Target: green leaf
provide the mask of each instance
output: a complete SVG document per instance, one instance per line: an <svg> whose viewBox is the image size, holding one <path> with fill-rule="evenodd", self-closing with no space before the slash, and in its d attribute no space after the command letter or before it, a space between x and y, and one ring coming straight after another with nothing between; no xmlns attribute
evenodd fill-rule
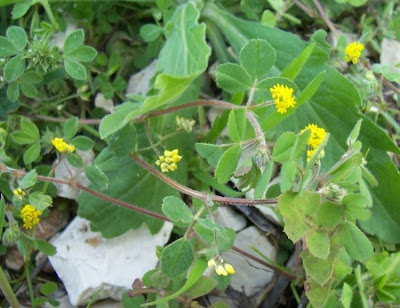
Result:
<svg viewBox="0 0 400 308"><path fill-rule="evenodd" d="M74 167L79 168L83 167L83 161L80 155L76 153L67 153L66 156L66 158L69 164Z"/></svg>
<svg viewBox="0 0 400 308"><path fill-rule="evenodd" d="M99 130L101 138L104 139L110 135L116 132L125 126L135 115L139 114L139 107L137 104L129 103L123 103L115 108L112 114L105 116L102 120L100 124Z"/></svg>
<svg viewBox="0 0 400 308"><path fill-rule="evenodd" d="M96 186L102 190L106 190L108 188L109 180L107 176L98 166L94 165L90 165L85 168L85 174L90 181Z"/></svg>
<svg viewBox="0 0 400 308"><path fill-rule="evenodd" d="M8 60L4 68L4 76L7 82L11 82L15 80L23 74L25 70L26 66L26 61L24 60L22 55L18 55Z"/></svg>
<svg viewBox="0 0 400 308"><path fill-rule="evenodd" d="M22 179L19 184L19 187L23 189L26 189L31 187L37 183L37 179L36 181L37 174L35 169L34 169L30 171L22 178Z"/></svg>
<svg viewBox="0 0 400 308"><path fill-rule="evenodd" d="M137 132L135 126L131 124L127 124L126 126L112 135L111 136L108 142L108 146L110 151L111 152L118 157L124 157L128 156L136 149L137 141Z"/></svg>
<svg viewBox="0 0 400 308"><path fill-rule="evenodd" d="M91 149L95 144L95 142L91 139L89 137L83 136L77 136L70 141L72 145L73 145L79 150L83 151L87 151Z"/></svg>
<svg viewBox="0 0 400 308"><path fill-rule="evenodd" d="M360 153L356 153L349 156L343 161L339 164L335 165L329 172L331 176L331 182L336 183L337 183L344 179L348 176L353 172L355 168L357 168L361 165L362 161L362 154Z"/></svg>
<svg viewBox="0 0 400 308"><path fill-rule="evenodd" d="M313 97L314 94L316 93L320 86L323 81L326 74L326 71L322 71L313 79L311 81L298 96L297 99L297 107L304 103Z"/></svg>
<svg viewBox="0 0 400 308"><path fill-rule="evenodd" d="M235 142L240 142L243 138L246 131L247 118L246 117L246 110L244 109L239 109L235 110L231 110L229 115L228 122L228 130L230 138Z"/></svg>
<svg viewBox="0 0 400 308"><path fill-rule="evenodd" d="M259 179L254 190L254 197L257 198L262 198L264 197L266 193L266 189L269 183L271 178L274 165L273 161L269 162L266 168Z"/></svg>
<svg viewBox="0 0 400 308"><path fill-rule="evenodd" d="M32 84L23 82L20 82L20 87L22 94L29 98L33 98L37 97L38 93L37 89Z"/></svg>
<svg viewBox="0 0 400 308"><path fill-rule="evenodd" d="M290 63L283 69L280 75L280 77L285 78L287 78L291 80L294 80L300 72L308 60L311 55L312 52L315 45L316 44L310 44Z"/></svg>
<svg viewBox="0 0 400 308"><path fill-rule="evenodd" d="M273 149L272 155L274 160L283 163L290 160L295 160L299 158L305 151L308 139L309 139L310 134L309 130L304 132L297 135L291 132L287 132L281 135L278 139Z"/></svg>
<svg viewBox="0 0 400 308"><path fill-rule="evenodd" d="M352 299L353 295L353 291L350 285L346 283L343 284L341 299L340 297L340 302L341 302L344 308L351 308Z"/></svg>
<svg viewBox="0 0 400 308"><path fill-rule="evenodd" d="M184 293L194 299L206 295L212 291L217 285L217 281L211 278L206 276L201 276L198 281L188 289Z"/></svg>
<svg viewBox="0 0 400 308"><path fill-rule="evenodd" d="M193 220L193 216L187 205L180 199L176 197L172 196L168 196L163 199L162 210L164 214L174 222L178 223L180 222L184 224L185 225L189 225Z"/></svg>
<svg viewBox="0 0 400 308"><path fill-rule="evenodd" d="M36 240L37 245L39 250L44 254L48 256L52 256L56 254L56 248L51 244L46 241L42 240ZM54 289L49 287L45 289L45 292L48 291L52 293L55 291L51 292L50 291ZM43 293L42 288L41 290L44 295L46 295L47 294Z"/></svg>
<svg viewBox="0 0 400 308"><path fill-rule="evenodd" d="M193 248L191 244L186 238L181 238L164 248L161 254L160 260L162 273L172 278L177 276L187 271L192 264L194 260L194 253Z"/></svg>
<svg viewBox="0 0 400 308"><path fill-rule="evenodd" d="M215 176L217 179L219 183L225 183L229 181L237 167L241 153L241 146L239 145L234 145L224 152L224 153L221 157L217 165L215 172Z"/></svg>
<svg viewBox="0 0 400 308"><path fill-rule="evenodd" d="M35 124L34 124L29 120L25 118L21 118L21 122L20 124L22 131L18 131L11 134L11 139L18 144L28 144L36 142L39 139L40 135L39 131Z"/></svg>
<svg viewBox="0 0 400 308"><path fill-rule="evenodd" d="M18 52L17 48L9 41L6 37L0 36L0 57L3 58L11 56L17 54Z"/></svg>
<svg viewBox="0 0 400 308"><path fill-rule="evenodd" d="M104 193L114 198L127 202L154 212L161 213L161 206L163 198L167 196L174 196L179 197L179 194L172 188L133 162L131 158L127 157L124 158L116 157L105 148L97 157L94 163L110 180L108 188ZM157 233L163 225L163 221L116 205L110 202L91 195L83 191L78 199L79 204L78 215L91 221L91 230L101 232L103 237L110 238L118 236L126 232L131 229L138 229L144 222L153 234ZM177 172L181 170L180 166Z"/></svg>
<svg viewBox="0 0 400 308"><path fill-rule="evenodd" d="M280 212L285 219L285 224L284 231L290 240L295 243L306 233L307 227L305 223L305 218L313 216L320 203L320 194L313 192L305 191L300 194L289 192L283 194L279 197L278 202L278 208Z"/></svg>
<svg viewBox="0 0 400 308"><path fill-rule="evenodd" d="M203 278L202 275L205 270L207 267L207 263L205 259L203 258L197 258L196 262L193 268L189 274L187 281L185 283L182 288L181 288L176 292L166 297L157 300L152 302L147 303L141 306L144 307L152 306L156 304L158 308L160 304L165 303L174 298L182 294L187 290L194 286L199 280L199 279Z"/></svg>
<svg viewBox="0 0 400 308"><path fill-rule="evenodd" d="M353 145L356 141L359 135L361 127L362 121L362 119L359 119L355 125L348 138L347 139L346 143L348 146Z"/></svg>
<svg viewBox="0 0 400 308"><path fill-rule="evenodd" d="M130 297L126 291L122 296L121 303L123 308L140 308L143 303L144 305L145 301L144 296L140 296Z"/></svg>
<svg viewBox="0 0 400 308"><path fill-rule="evenodd" d="M69 58L65 58L67 59L64 59L64 65L65 69L68 74L68 75L77 80L87 80L87 74L86 70L84 66L78 62L69 59Z"/></svg>
<svg viewBox="0 0 400 308"><path fill-rule="evenodd" d="M343 203L346 207L346 212L347 212L353 217L357 219L364 220L368 220L370 217L370 213L368 209L366 209L368 201L366 197L364 195L360 194L347 194L343 199Z"/></svg>
<svg viewBox="0 0 400 308"><path fill-rule="evenodd" d="M68 54L67 58L70 60L77 62L84 62L84 63L93 61L97 55L97 51L92 47L88 46L80 46L75 50Z"/></svg>
<svg viewBox="0 0 400 308"><path fill-rule="evenodd" d="M20 83L21 82L23 82L33 84L38 84L42 82L43 80L42 76L40 74L33 71L29 71L25 73L19 78Z"/></svg>
<svg viewBox="0 0 400 308"><path fill-rule="evenodd" d="M250 77L246 70L242 67L237 64L231 63L225 63L218 66L216 72L216 81L218 86L222 89L226 91L231 93L235 93L247 91L252 87L252 82Z"/></svg>
<svg viewBox="0 0 400 308"><path fill-rule="evenodd" d="M40 286L40 291L44 296L48 296L55 292L57 289L57 284L53 282L47 282Z"/></svg>
<svg viewBox="0 0 400 308"><path fill-rule="evenodd" d="M192 173L194 177L206 184L210 186L221 193L226 196L235 197L240 197L246 194L244 193L246 192L242 192L235 190L234 190L228 186L223 184L221 184L216 180L214 176L211 175L207 172L200 170L197 171Z"/></svg>
<svg viewBox="0 0 400 308"><path fill-rule="evenodd" d="M16 102L19 97L19 92L20 90L18 82L15 81L10 83L7 89L7 96L11 102ZM1 41L0 43L1 45Z"/></svg>
<svg viewBox="0 0 400 308"><path fill-rule="evenodd" d="M274 66L276 56L275 51L272 47L267 41L260 39L250 40L241 50L239 56L240 62L243 67L253 79L258 78L268 73L268 71Z"/></svg>
<svg viewBox="0 0 400 308"><path fill-rule="evenodd" d="M36 160L39 157L40 153L40 148L41 150L40 144L41 143L37 142L33 144L24 152L23 158L25 165L29 164Z"/></svg>
<svg viewBox="0 0 400 308"><path fill-rule="evenodd" d="M301 256L303 263L304 268L307 274L318 283L322 285L326 284L333 274L335 256L331 254L326 260L316 257L312 255L309 249L302 250Z"/></svg>
<svg viewBox="0 0 400 308"><path fill-rule="evenodd" d="M69 120L64 123L63 131L64 137L66 140L70 140L76 134L78 130L78 118L76 117L71 117Z"/></svg>
<svg viewBox="0 0 400 308"><path fill-rule="evenodd" d="M200 154L199 155L206 159L209 164L213 167L217 167L218 162L219 162L221 157L224 153L224 150L220 147L216 145L212 144L202 143L196 143L195 146L196 151Z"/></svg>
<svg viewBox="0 0 400 308"><path fill-rule="evenodd" d="M153 24L144 24L140 29L140 35L146 43L147 42L151 42L156 40L162 33L162 28L157 25Z"/></svg>
<svg viewBox="0 0 400 308"><path fill-rule="evenodd" d="M67 37L64 43L63 50L64 54L67 55L71 54L74 51L83 44L84 38L84 32L81 28L70 33Z"/></svg>
<svg viewBox="0 0 400 308"><path fill-rule="evenodd" d="M259 20L259 16L261 13L266 3L265 1L261 0L241 0L240 3L240 8L246 15L249 19L252 19L257 21Z"/></svg>
<svg viewBox="0 0 400 308"><path fill-rule="evenodd" d="M41 211L43 211L49 207L52 206L52 198L48 195L46 195L39 191L38 191L31 193L29 196L29 200L30 204L34 206L37 209Z"/></svg>
<svg viewBox="0 0 400 308"><path fill-rule="evenodd" d="M235 239L235 235L236 235L235 231L231 229L226 227L222 227L214 223L207 219L199 218L193 229L200 238L206 242L211 245L215 245L215 233L216 235L216 239L220 253L224 252L232 248Z"/></svg>
<svg viewBox="0 0 400 308"><path fill-rule="evenodd" d="M25 15L27 11L28 11L32 4L32 0L27 0L17 3L14 4L11 14L12 14L12 19L17 19Z"/></svg>
<svg viewBox="0 0 400 308"><path fill-rule="evenodd" d="M320 205L316 211L314 221L316 224L318 226L325 229L332 230L339 224L339 222L343 221L345 213L345 209L343 206L327 200L324 200Z"/></svg>
<svg viewBox="0 0 400 308"><path fill-rule="evenodd" d="M307 246L307 247L312 255L318 258L325 260L329 256L330 250L330 241L329 236L327 232L321 229L317 230L312 230L306 234L305 238Z"/></svg>
<svg viewBox="0 0 400 308"><path fill-rule="evenodd" d="M372 256L373 252L373 246L369 240L356 225L349 221L345 223L343 238L343 242L347 252L353 259L360 262L364 262L368 260Z"/></svg>
<svg viewBox="0 0 400 308"><path fill-rule="evenodd" d="M176 100L188 89L190 85L198 75L198 73L192 74L185 77L178 77L166 74L161 74L157 76L154 86L159 90L159 93L155 95L147 97L142 107L142 112L144 113L172 102Z"/></svg>
<svg viewBox="0 0 400 308"><path fill-rule="evenodd" d="M283 193L291 189L294 183L297 167L297 165L295 161L287 161L282 164L282 166L280 175L281 177L280 182L281 192Z"/></svg>
<svg viewBox="0 0 400 308"><path fill-rule="evenodd" d="M310 278L306 280L307 289L306 294L312 306L318 308L323 308L326 303L331 292L331 289L332 281L330 281L326 284L322 286L317 282Z"/></svg>
<svg viewBox="0 0 400 308"><path fill-rule="evenodd" d="M25 30L19 27L15 26L10 26L7 30L6 34L9 41L20 51L22 51L25 47L27 43L27 36Z"/></svg>
<svg viewBox="0 0 400 308"><path fill-rule="evenodd" d="M165 27L166 42L160 53L159 58L156 66L164 73L176 76L188 76L193 74L197 75L205 70L208 65L208 59L210 55L210 49L206 43L205 34L206 28L204 24L199 24L198 19L200 14L192 1L181 5L175 10L174 14Z"/></svg>

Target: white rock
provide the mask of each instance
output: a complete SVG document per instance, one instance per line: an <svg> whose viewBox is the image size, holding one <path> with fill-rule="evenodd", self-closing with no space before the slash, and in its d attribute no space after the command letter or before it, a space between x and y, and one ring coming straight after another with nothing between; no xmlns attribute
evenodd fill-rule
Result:
<svg viewBox="0 0 400 308"><path fill-rule="evenodd" d="M123 292L130 289L133 282L136 278L141 278L149 270L154 269L158 261L155 252L156 245L164 246L168 240L173 226L173 224L166 222L158 234L152 235L145 225L136 230L131 230L120 236L112 239L103 239L100 233L91 231L87 220L76 217L61 235L52 244L57 248L57 254L49 258L58 275L63 282L73 305L79 305L86 304L94 293L102 289L95 299L99 300L106 298L121 299Z"/></svg>
<svg viewBox="0 0 400 308"><path fill-rule="evenodd" d="M230 228L237 232L243 229L246 225L246 220L242 215L237 213L233 210L228 207L223 206L220 206L213 212L213 216L216 222L217 223L223 226L229 227Z"/></svg>
<svg viewBox="0 0 400 308"><path fill-rule="evenodd" d="M60 161L57 165L55 169L55 178L59 179L68 180L72 178L76 179L79 183L86 186L90 184L89 180L86 176L83 170L83 168L91 164L94 160L95 156L93 150L87 151L78 151L78 152L82 158L84 167L82 168L77 168L70 165L65 158ZM79 194L79 190L68 185L60 184L56 184L58 191L58 195L62 197L71 199L76 200Z"/></svg>
<svg viewBox="0 0 400 308"><path fill-rule="evenodd" d="M400 52L399 54L400 46L400 42L397 41L384 38L382 42L381 49L381 53L380 60L381 64L388 64L390 67L390 71L393 72L400 72L400 68L394 66L399 63L400 63Z"/></svg>
<svg viewBox="0 0 400 308"><path fill-rule="evenodd" d="M268 283L273 279L274 273L266 267L232 251L230 251L223 254L223 258L225 262L232 264L235 269L235 273L232 277L230 285L234 290L241 292L245 292L246 296L251 296L263 290ZM273 260L276 258L276 249L268 240L263 233L261 233L256 227L252 226L237 233L236 239L234 245L239 248L259 258L261 257L251 249L249 245L252 245L261 251L264 255Z"/></svg>
<svg viewBox="0 0 400 308"><path fill-rule="evenodd" d="M145 95L149 89L150 88L150 84L149 82L151 78L155 75L156 71L156 61L153 61L151 64L142 70L135 74L130 77L126 91L126 94L140 94Z"/></svg>
<svg viewBox="0 0 400 308"><path fill-rule="evenodd" d="M104 95L101 93L97 93L96 97L95 98L95 106L99 108L101 108L111 113L112 112L114 108L114 104L112 99L105 99Z"/></svg>

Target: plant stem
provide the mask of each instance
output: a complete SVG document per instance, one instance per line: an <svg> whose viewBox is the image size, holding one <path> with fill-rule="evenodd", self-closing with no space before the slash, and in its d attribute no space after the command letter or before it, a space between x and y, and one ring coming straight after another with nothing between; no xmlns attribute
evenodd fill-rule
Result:
<svg viewBox="0 0 400 308"><path fill-rule="evenodd" d="M190 232L194 225L195 224L202 213L207 206L204 202L202 206L199 210L194 217L190 225L186 231L183 237L187 239Z"/></svg>
<svg viewBox="0 0 400 308"><path fill-rule="evenodd" d="M35 300L33 288L30 275L29 272L29 260L25 260L25 274L28 287L28 290L31 302L33 308L37 307L36 306L34 303L34 298Z"/></svg>
<svg viewBox="0 0 400 308"><path fill-rule="evenodd" d="M339 37L339 33L331 21L328 17L322 6L319 1L320 0L312 0L316 7L323 20L324 20L328 27L336 37Z"/></svg>
<svg viewBox="0 0 400 308"><path fill-rule="evenodd" d="M154 168L147 163L136 155L131 155L131 158L137 163L149 172L172 187L187 195L200 199L206 202L211 201L226 204L250 205L263 204L275 204L277 201L277 199L263 199L251 200L240 198L236 198L217 196L209 195L195 190L187 187L175 181L154 169Z"/></svg>
<svg viewBox="0 0 400 308"><path fill-rule="evenodd" d="M19 308L20 306L18 301L13 291L5 274L2 267L0 265L0 288L2 291L6 299L12 308Z"/></svg>
<svg viewBox="0 0 400 308"><path fill-rule="evenodd" d="M41 5L43 6L49 18L51 23L57 31L59 28L59 26L55 18L48 2L48 0L40 0Z"/></svg>

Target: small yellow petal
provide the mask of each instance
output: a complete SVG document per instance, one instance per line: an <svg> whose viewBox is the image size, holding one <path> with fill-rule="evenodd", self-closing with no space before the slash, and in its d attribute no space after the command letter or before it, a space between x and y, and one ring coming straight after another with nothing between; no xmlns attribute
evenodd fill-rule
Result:
<svg viewBox="0 0 400 308"><path fill-rule="evenodd" d="M235 271L232 265L228 263L224 263L224 267L226 271L230 274L234 274L235 272Z"/></svg>
<svg viewBox="0 0 400 308"><path fill-rule="evenodd" d="M216 269L216 273L219 275L227 276L228 274L228 273L225 269L222 264L221 264L217 266Z"/></svg>
<svg viewBox="0 0 400 308"><path fill-rule="evenodd" d="M216 265L214 258L210 258L212 259L209 259L208 263L208 267L211 268L215 267Z"/></svg>

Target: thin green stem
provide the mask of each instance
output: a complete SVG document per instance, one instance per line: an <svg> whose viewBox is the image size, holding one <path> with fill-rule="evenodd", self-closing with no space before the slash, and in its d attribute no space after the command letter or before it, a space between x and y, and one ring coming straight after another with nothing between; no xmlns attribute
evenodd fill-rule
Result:
<svg viewBox="0 0 400 308"><path fill-rule="evenodd" d="M204 210L207 206L204 202L202 206L199 210L194 217L190 225L186 231L183 237L187 239L191 230L196 222L197 222L198 218L200 217Z"/></svg>
<svg viewBox="0 0 400 308"><path fill-rule="evenodd" d="M24 270L28 287L28 290L31 302L33 308L37 307L36 306L34 303L34 299L35 300L33 288L29 271L29 260L25 260L25 268Z"/></svg>
<svg viewBox="0 0 400 308"><path fill-rule="evenodd" d="M156 143L154 143L154 146L157 147L163 143L166 140L182 132L182 129L180 129L178 130L159 139L160 140ZM139 151L145 151L153 149L153 147L151 146L147 146L149 147L140 148Z"/></svg>
<svg viewBox="0 0 400 308"><path fill-rule="evenodd" d="M2 291L6 299L12 308L19 308L20 306L18 301L4 272L2 267L0 265L0 288Z"/></svg>
<svg viewBox="0 0 400 308"><path fill-rule="evenodd" d="M59 28L59 26L54 16L50 6L48 2L48 0L40 0L41 5L43 6L48 16L51 23L56 30L60 29Z"/></svg>

